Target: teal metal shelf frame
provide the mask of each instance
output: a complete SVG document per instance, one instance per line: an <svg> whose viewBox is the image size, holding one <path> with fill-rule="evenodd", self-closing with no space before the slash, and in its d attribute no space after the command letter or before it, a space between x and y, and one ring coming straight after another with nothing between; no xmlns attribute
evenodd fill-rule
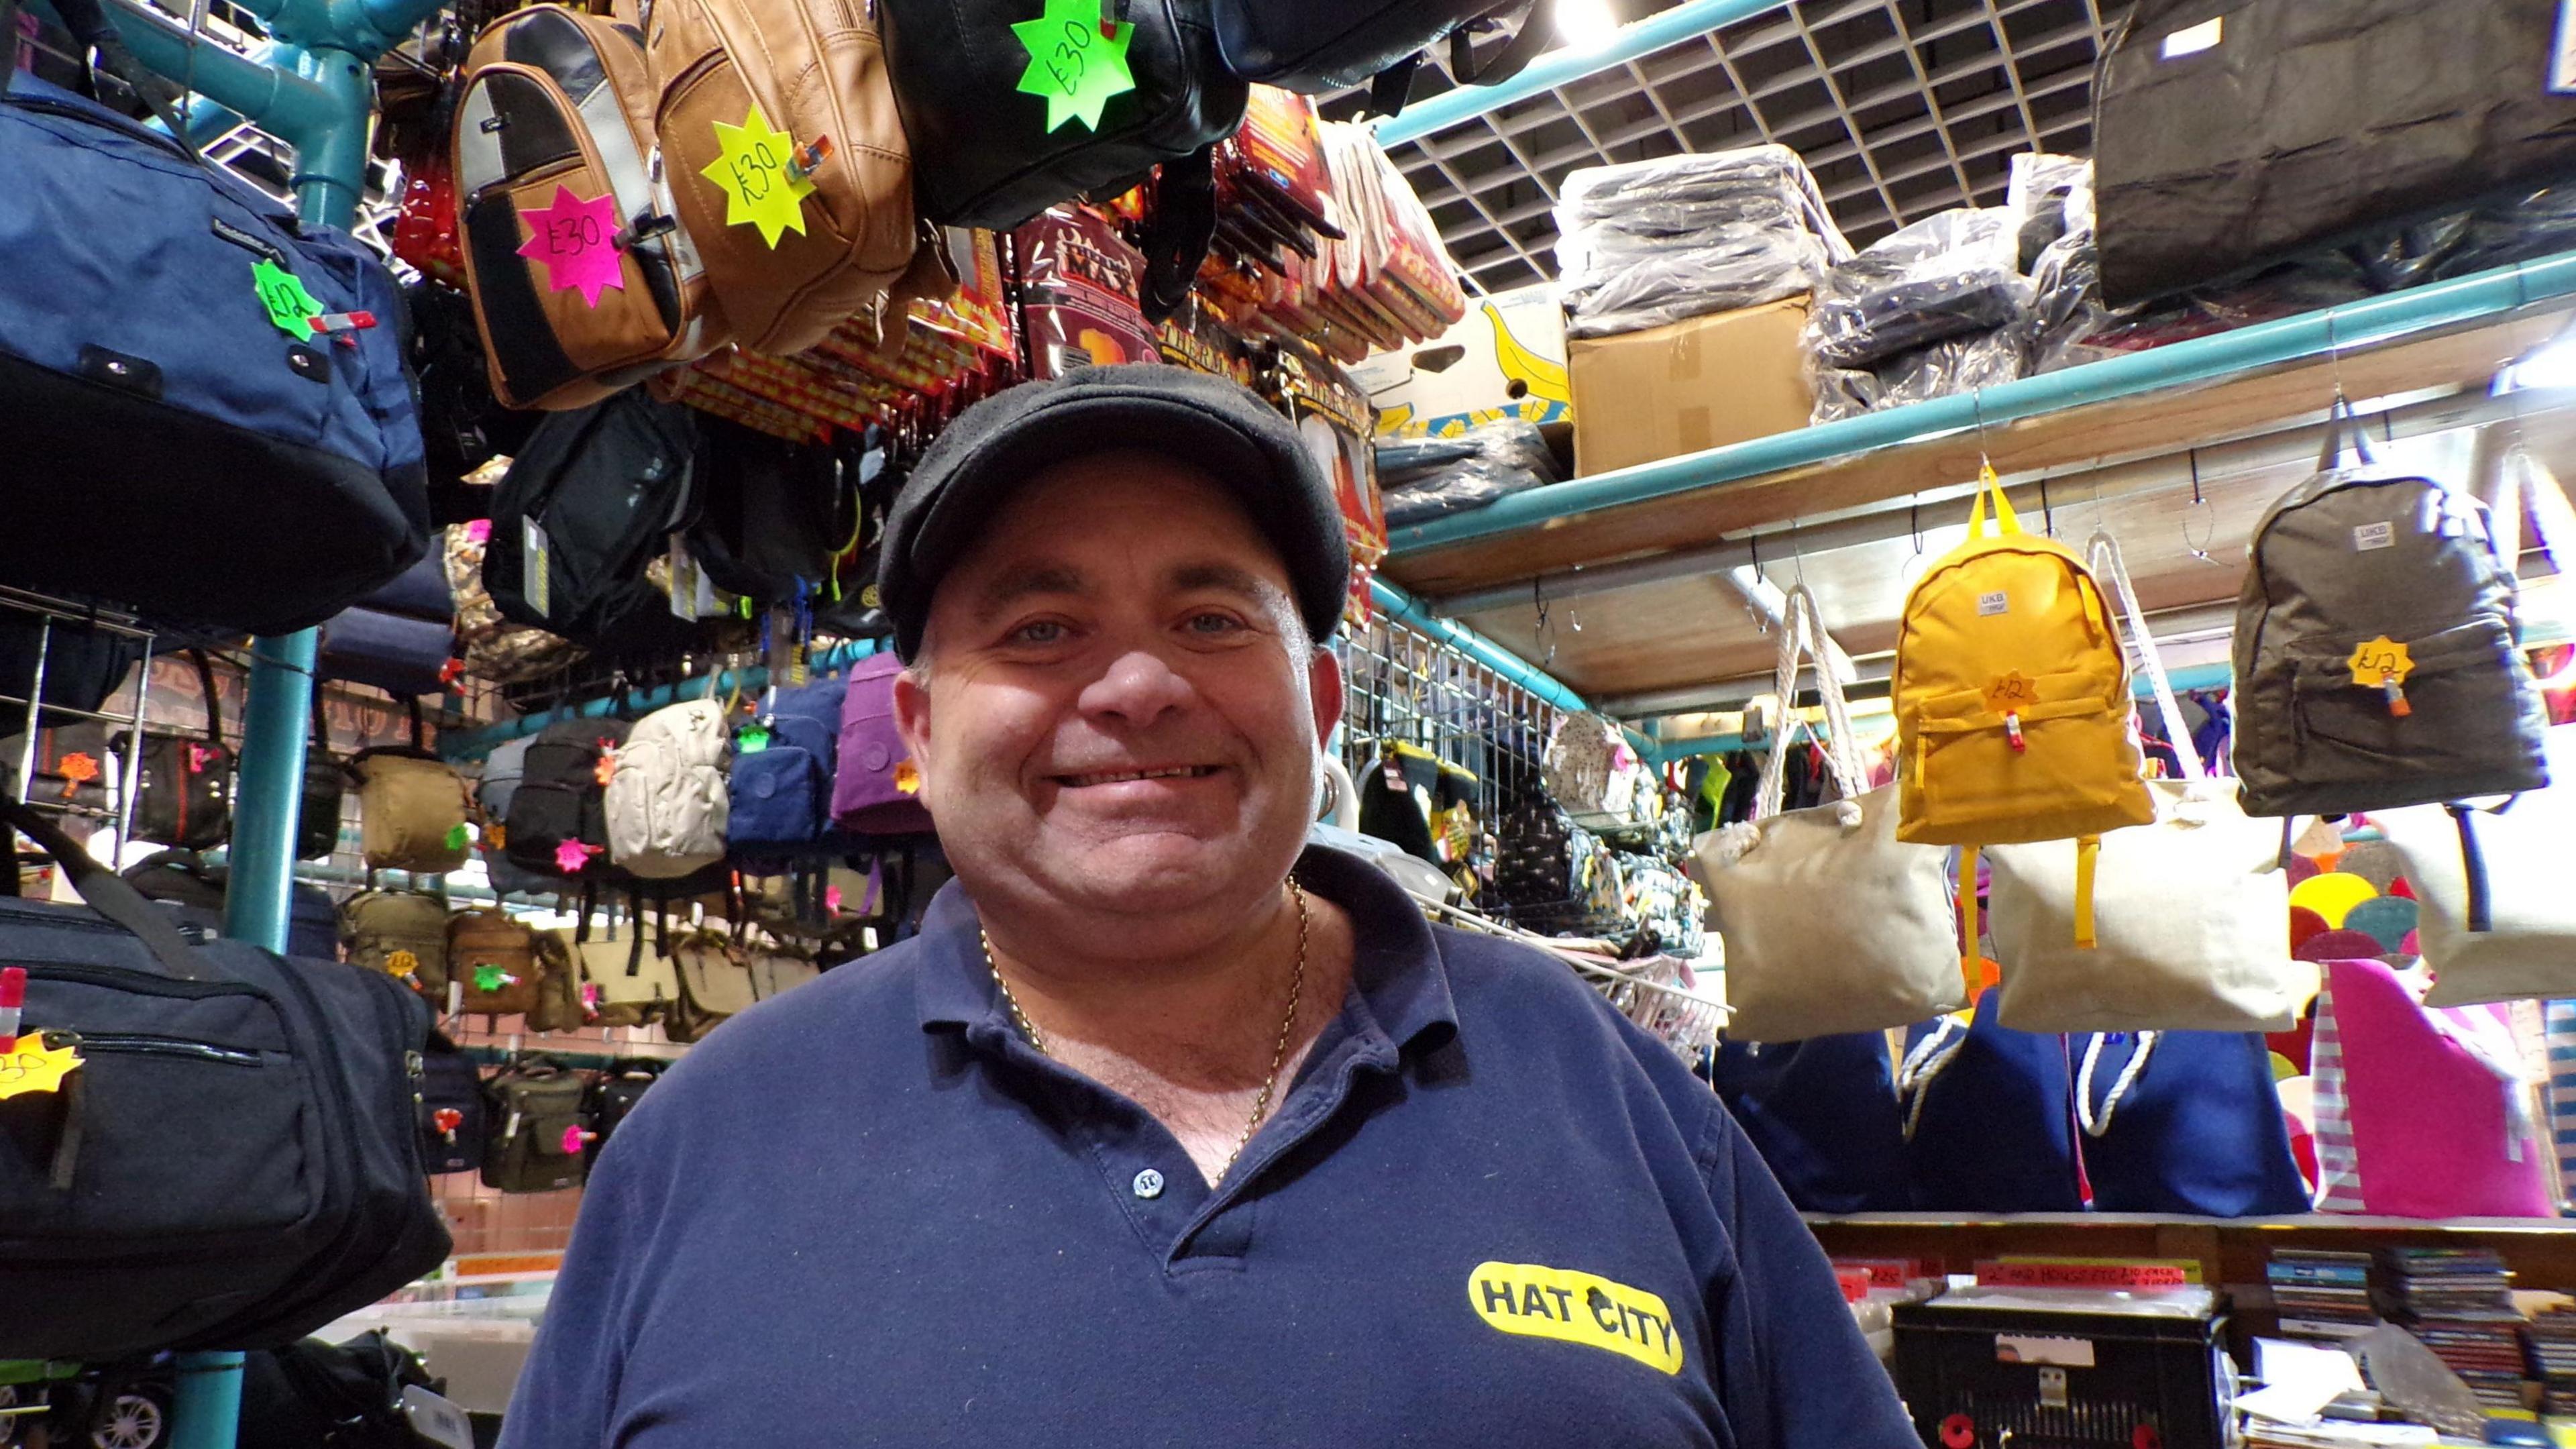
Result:
<svg viewBox="0 0 2576 1449"><path fill-rule="evenodd" d="M274 36L256 58L240 55L131 0L106 0L109 15L142 64L197 91L211 105L191 108L190 129L223 120L223 111L252 122L295 148L294 184L301 220L345 229L353 223L363 187L373 108L372 62L440 10L445 0L242 0ZM274 950L284 949L318 634L310 629L255 641L240 756L223 933ZM233 1449L241 1399L241 1354L216 1352L179 1355L172 1416L173 1449Z"/></svg>
<svg viewBox="0 0 2576 1449"><path fill-rule="evenodd" d="M2530 261L1975 390L1528 490L1479 509L1389 531L1391 559L1543 527L1578 515L1635 505L1844 457L1975 431L2082 406L2224 380L2268 367L2333 355L2435 329L2498 319L2537 304L2576 297L2576 252Z"/></svg>

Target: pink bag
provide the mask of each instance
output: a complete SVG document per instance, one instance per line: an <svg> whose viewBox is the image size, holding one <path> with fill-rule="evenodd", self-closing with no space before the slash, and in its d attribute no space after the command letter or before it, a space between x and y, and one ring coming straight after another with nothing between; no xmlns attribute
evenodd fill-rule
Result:
<svg viewBox="0 0 2576 1449"><path fill-rule="evenodd" d="M2548 1163L2506 1007L2426 1008L2392 968L2376 959L2327 962L2327 991L2319 1006L2314 1052L2321 1210L2426 1218L2465 1216L2548 1216L2553 1213Z"/></svg>
<svg viewBox="0 0 2576 1449"><path fill-rule="evenodd" d="M934 822L918 797L922 779L897 730L892 703L893 681L903 666L894 654L887 652L866 657L851 666L843 705L831 805L835 825L860 834L930 833Z"/></svg>

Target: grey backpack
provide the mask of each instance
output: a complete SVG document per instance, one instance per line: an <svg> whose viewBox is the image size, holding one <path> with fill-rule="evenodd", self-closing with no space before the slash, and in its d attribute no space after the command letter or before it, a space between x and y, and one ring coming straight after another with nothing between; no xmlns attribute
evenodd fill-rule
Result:
<svg viewBox="0 0 2576 1449"><path fill-rule="evenodd" d="M2341 438L2350 416L2339 399L2318 473L2275 502L2254 531L2235 627L2232 661L2237 689L2234 756L2245 811L2250 815L2345 814L2540 789L2549 783L2542 753L2547 713L2517 644L2514 559L2499 557L2484 506L2466 491L2377 461L2358 435L2361 467L2344 467Z"/></svg>

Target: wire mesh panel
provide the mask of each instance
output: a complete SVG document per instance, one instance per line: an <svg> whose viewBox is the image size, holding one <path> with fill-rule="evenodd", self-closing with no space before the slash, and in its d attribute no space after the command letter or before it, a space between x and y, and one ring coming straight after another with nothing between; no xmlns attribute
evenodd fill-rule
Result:
<svg viewBox="0 0 2576 1449"><path fill-rule="evenodd" d="M1538 785L1543 754L1561 711L1470 656L1381 615L1368 626L1347 629L1339 646L1347 688L1342 758L1356 779L1380 759L1386 743L1415 745L1476 775L1475 818L1491 824L1513 798Z"/></svg>

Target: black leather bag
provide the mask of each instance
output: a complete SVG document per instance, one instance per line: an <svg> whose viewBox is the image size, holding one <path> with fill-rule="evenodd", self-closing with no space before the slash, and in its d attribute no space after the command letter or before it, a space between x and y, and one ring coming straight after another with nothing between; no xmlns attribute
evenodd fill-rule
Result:
<svg viewBox="0 0 2576 1449"><path fill-rule="evenodd" d="M1524 22L1519 39L1480 67L1467 48L1477 24L1531 9L1527 0L1211 0L1210 10L1225 63L1244 80L1318 95L1369 81L1374 76L1388 72L1403 78L1371 108L1390 113L1399 107L1412 60L1427 46L1450 37L1452 74L1462 83L1495 83L1518 71L1544 41L1547 27L1534 17Z"/></svg>
<svg viewBox="0 0 2576 1449"><path fill-rule="evenodd" d="M203 690L207 721L204 737L146 730L142 738L132 822L134 838L181 849L204 851L228 840L234 756L223 741L219 696L211 667L203 651L189 650ZM122 732L110 742L118 756L126 754L127 736Z"/></svg>
<svg viewBox="0 0 2576 1449"><path fill-rule="evenodd" d="M144 897L166 909L191 939L210 940L221 934L227 888L227 868L210 864L194 851L172 849L156 852L122 871L122 878ZM287 955L325 961L337 959L337 911L328 893L315 886L298 883L291 888Z"/></svg>
<svg viewBox="0 0 2576 1449"><path fill-rule="evenodd" d="M192 946L153 906L26 806L0 803L0 818L31 838L79 888L87 907L0 898L0 957L28 967L24 1031L83 1056L60 1090L0 1098L0 1302L44 1305L43 1311L0 1314L0 1358L106 1360L170 1349L248 1349L285 1345L419 1277L445 1258L451 1240L426 1187L414 1116L417 1064L430 1028L429 1007L392 978L356 967L291 959L233 940Z"/></svg>
<svg viewBox="0 0 2576 1449"><path fill-rule="evenodd" d="M312 694L312 730L308 743L297 827L296 852L299 859L313 859L329 855L336 849L344 810L348 776L343 759L332 751L324 691L317 682Z"/></svg>
<svg viewBox="0 0 2576 1449"><path fill-rule="evenodd" d="M377 1329L335 1346L317 1338L246 1356L236 1449L417 1449L426 1442L416 1434L404 1409L405 1389L414 1385L437 1394L446 1382L430 1375L420 1358Z"/></svg>
<svg viewBox="0 0 2576 1449"><path fill-rule="evenodd" d="M1247 94L1245 83L1224 69L1205 0L1105 0L1102 17L1134 25L1126 59L1136 87L1108 100L1096 130L1075 119L1049 132L1046 99L1015 89L1032 58L1010 25L1030 17L1027 5L989 0L883 0L877 10L899 111L912 152L914 201L937 223L1009 229L1059 201L1135 185L1159 162L1190 155L1232 133L1241 121Z"/></svg>

